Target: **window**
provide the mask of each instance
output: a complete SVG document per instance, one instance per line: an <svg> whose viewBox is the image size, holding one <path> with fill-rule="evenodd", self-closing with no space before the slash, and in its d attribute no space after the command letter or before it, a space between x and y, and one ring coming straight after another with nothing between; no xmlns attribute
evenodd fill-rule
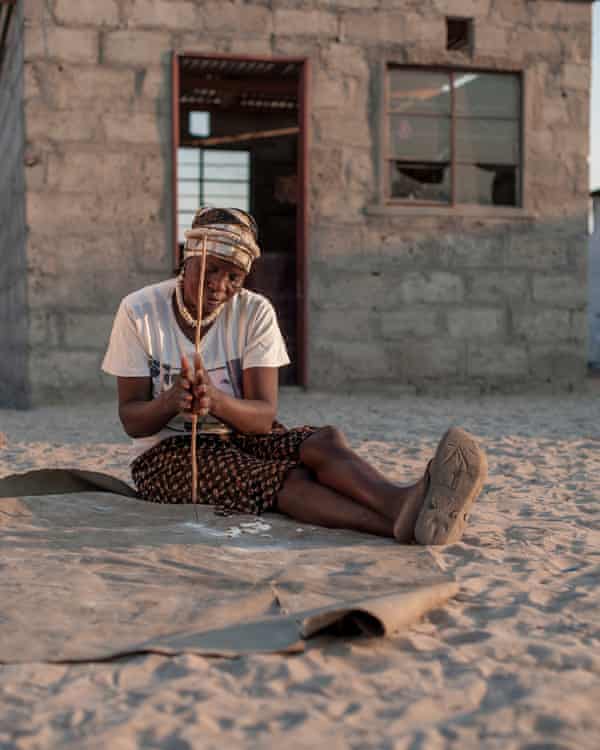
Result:
<svg viewBox="0 0 600 750"><path fill-rule="evenodd" d="M472 49L472 38L473 20L469 18L459 18L447 17L446 21L447 39L446 48L451 51L456 51L460 52L471 53Z"/></svg>
<svg viewBox="0 0 600 750"><path fill-rule="evenodd" d="M207 137L210 135L211 125L210 113L206 111L194 111L196 110L188 112L188 135L192 137Z"/></svg>
<svg viewBox="0 0 600 750"><path fill-rule="evenodd" d="M184 231L190 228L194 214L198 207L208 205L216 207L231 207L250 211L250 152L242 150L231 150L192 148L178 148L177 204L178 236L179 244L185 241Z"/></svg>
<svg viewBox="0 0 600 750"><path fill-rule="evenodd" d="M432 204L470 204L516 206L521 205L521 84L519 75L470 71L431 71L389 66L387 73L387 150L385 156L385 176L388 200Z"/></svg>

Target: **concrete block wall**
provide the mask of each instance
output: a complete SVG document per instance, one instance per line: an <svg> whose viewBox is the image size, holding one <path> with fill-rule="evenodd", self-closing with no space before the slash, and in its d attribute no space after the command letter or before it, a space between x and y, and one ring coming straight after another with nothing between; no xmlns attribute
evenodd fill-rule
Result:
<svg viewBox="0 0 600 750"><path fill-rule="evenodd" d="M312 288L312 340L314 344L312 378L325 380L333 365L337 368L337 379L349 386L402 383L423 391L442 391L467 384L476 392L539 386L569 390L581 384L585 376L586 296L585 275L586 217L571 219L523 222L522 226L480 220L467 227L464 219L433 231L418 228L419 220L379 218L374 226L328 223L327 234L316 234L313 239ZM354 257L338 254L326 238L333 233L336 243L348 242L354 249ZM370 345L369 357L357 356L356 341ZM417 236L407 237L411 225Z"/></svg>
<svg viewBox="0 0 600 750"><path fill-rule="evenodd" d="M167 19L170 26L188 3L170 3L158 4L144 3L85 0L75 3L65 0L32 0L26 4L26 78L25 101L27 146L35 161L35 167L27 168L29 241L28 245L31 358L29 372L34 402L87 397L114 387L113 379L101 374L100 366L119 299L135 289L167 277L171 268L169 223L170 199L170 88L169 55L176 42L169 31L145 30L142 17L151 25L164 15L167 4L174 15Z"/></svg>
<svg viewBox="0 0 600 750"><path fill-rule="evenodd" d="M115 308L123 294L170 273L170 52L174 49L220 54L304 56L312 58L310 177L310 385L318 387L360 387L383 382L424 391L464 386L478 390L578 386L584 377L588 113L591 13L589 4L544 0L264 0L26 0L25 103L28 150L27 185L31 391L36 402L97 391L108 384L98 370ZM523 212L477 213L457 209L420 211L386 207L379 194L381 69L385 61L525 71L525 204ZM473 58L445 50L445 15L475 17L475 47Z"/></svg>
<svg viewBox="0 0 600 750"><path fill-rule="evenodd" d="M0 407L26 408L29 404L28 369L28 322L26 277L27 273L26 244L24 165L24 127L22 98L24 67L23 36L23 10L19 2L12 12L0 70L0 295Z"/></svg>
<svg viewBox="0 0 600 750"><path fill-rule="evenodd" d="M544 0L538 2L494 0L424 0L418 3L381 2L338 9L338 36L318 48L313 97L313 178L311 182L311 383L317 387L330 381L352 388L401 384L420 392L519 390L524 388L568 390L582 386L586 371L586 273L591 5ZM520 211L387 207L379 194L381 87L384 61L524 72L524 208ZM473 58L445 50L445 14L475 18Z"/></svg>

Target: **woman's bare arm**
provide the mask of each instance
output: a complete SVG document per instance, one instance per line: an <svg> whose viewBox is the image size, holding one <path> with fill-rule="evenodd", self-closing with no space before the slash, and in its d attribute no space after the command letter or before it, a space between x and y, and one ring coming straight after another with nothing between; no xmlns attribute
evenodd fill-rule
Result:
<svg viewBox="0 0 600 750"><path fill-rule="evenodd" d="M278 390L278 368L251 368L243 371L244 399L238 399L222 392L211 384L199 358L195 363L197 375L193 402L190 383L194 379L186 360L182 373L170 388L162 393L156 399L152 399L151 377L118 377L119 415L126 433L134 438L154 435L179 413L204 415L209 411L216 417L240 432L260 434L269 432L277 412Z"/></svg>
<svg viewBox="0 0 600 750"><path fill-rule="evenodd" d="M177 376L171 388L164 391L156 398L152 400L152 385L150 377L118 377L118 398L120 419L127 434L134 438L151 436L157 433L174 417L180 412L191 414L191 410L200 415L206 414L209 406L207 398L201 397L192 403L191 385L193 377L188 360L183 356L181 374Z"/></svg>
<svg viewBox="0 0 600 750"><path fill-rule="evenodd" d="M278 401L278 367L258 367L243 370L243 384L244 398L240 399L227 395L212 385L208 391L211 404L209 410L214 416L233 427L236 431L245 433L262 434L269 433L277 413Z"/></svg>
<svg viewBox="0 0 600 750"><path fill-rule="evenodd" d="M165 396L167 392L165 392L155 399L151 399L151 377L118 377L119 416L126 433L130 436L136 438L150 436L160 431L178 412Z"/></svg>

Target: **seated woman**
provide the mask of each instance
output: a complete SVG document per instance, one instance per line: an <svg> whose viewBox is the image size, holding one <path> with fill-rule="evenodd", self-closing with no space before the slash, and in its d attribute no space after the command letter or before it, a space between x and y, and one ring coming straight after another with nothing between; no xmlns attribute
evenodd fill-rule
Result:
<svg viewBox="0 0 600 750"><path fill-rule="evenodd" d="M275 421L278 401L278 368L290 363L274 310L267 298L242 288L251 265L260 255L256 223L250 215L237 209L202 208L197 212L187 238L179 276L132 293L121 301L102 368L118 378L119 416L127 434L133 438L137 456L131 466L133 480L142 498L153 502L186 503L191 500L191 415L199 415L197 445L198 497L225 513L280 512L302 522L334 528L345 528L393 538L402 543L443 544L460 539L470 506L481 490L487 473L486 457L469 434L455 427L446 433L421 478L407 487L394 484L353 451L342 433L333 426L285 429ZM196 309L201 263L201 242L206 242L206 268L202 310ZM202 328L201 355L194 354L195 327Z"/></svg>

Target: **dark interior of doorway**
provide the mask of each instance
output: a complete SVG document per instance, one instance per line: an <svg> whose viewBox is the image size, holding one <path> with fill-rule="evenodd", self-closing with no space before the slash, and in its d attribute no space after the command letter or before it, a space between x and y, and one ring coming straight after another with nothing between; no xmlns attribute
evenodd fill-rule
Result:
<svg viewBox="0 0 600 750"><path fill-rule="evenodd" d="M300 65L294 62L263 61L182 56L179 60L179 137L180 153L195 155L192 150L199 149L205 163L207 179L200 177L199 202L245 208L255 216L259 227L259 240L263 255L249 276L245 286L268 297L275 306L292 364L280 371L280 383L289 385L298 383L297 237L298 205L298 92ZM178 219L180 226L189 225L189 216L182 209L186 200L188 208L195 197L184 198L185 182L178 175ZM236 168L227 168L228 159ZM179 175L185 172L180 164Z"/></svg>

